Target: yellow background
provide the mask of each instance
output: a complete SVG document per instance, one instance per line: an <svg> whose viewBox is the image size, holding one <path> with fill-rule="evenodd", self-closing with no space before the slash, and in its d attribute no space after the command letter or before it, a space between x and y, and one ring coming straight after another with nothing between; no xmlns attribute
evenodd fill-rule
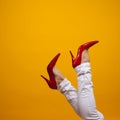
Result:
<svg viewBox="0 0 120 120"><path fill-rule="evenodd" d="M91 40L100 40L99 44L96 45L90 49L91 62L94 86L96 100L98 109L104 114L106 120L119 120L120 118L120 57L120 10L120 0L58 0L60 1L54 0L0 0L0 120L61 120L78 120L80 119L73 110L64 97L58 91L49 89L49 88L45 82L39 75L42 74L48 77L46 67L50 60L60 51L61 55L57 63L57 66L62 72L72 83L76 88L77 86L76 75L74 71L71 66L71 59L69 54L69 50L72 50L75 55L79 45Z"/></svg>

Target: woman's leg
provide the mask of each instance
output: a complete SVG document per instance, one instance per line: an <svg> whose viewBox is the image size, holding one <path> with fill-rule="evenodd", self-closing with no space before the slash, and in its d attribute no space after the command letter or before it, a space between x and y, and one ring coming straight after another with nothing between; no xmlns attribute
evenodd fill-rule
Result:
<svg viewBox="0 0 120 120"><path fill-rule="evenodd" d="M60 54L60 53L56 55L50 62L47 67L47 69L49 77L50 80L49 80L45 77L42 75L41 76L46 82L51 89L57 89L66 97L68 101L72 106L77 113L78 108L76 107L78 107L77 102L78 102L77 98L78 98L76 89L72 86L70 82L66 79L65 78L63 75L55 66L56 63L58 58L59 58Z"/></svg>
<svg viewBox="0 0 120 120"><path fill-rule="evenodd" d="M83 120L103 120L104 118L102 114L96 109L96 105L93 91L93 84L91 80L91 69L89 61L89 57L87 49L84 54L84 51L83 54L82 59L83 57L81 64L75 68L75 70L78 76L78 107L79 113Z"/></svg>

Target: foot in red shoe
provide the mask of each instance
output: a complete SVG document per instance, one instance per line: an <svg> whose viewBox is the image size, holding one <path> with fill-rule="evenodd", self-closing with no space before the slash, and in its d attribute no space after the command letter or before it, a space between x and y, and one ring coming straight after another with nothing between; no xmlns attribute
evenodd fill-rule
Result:
<svg viewBox="0 0 120 120"><path fill-rule="evenodd" d="M84 50L88 50L90 47L99 42L100 41L92 41L88 42L82 45L78 48L78 50L76 58L75 59L71 51L70 52L72 59L72 64L73 68L74 68L81 64L82 56L82 54Z"/></svg>
<svg viewBox="0 0 120 120"><path fill-rule="evenodd" d="M41 76L44 80L45 78L45 80L50 88L53 89L57 89L57 84L55 78L55 76L53 72L53 69L60 55L60 53L58 53L51 61L48 65L47 67L47 71L49 75L50 80L49 80L42 75Z"/></svg>

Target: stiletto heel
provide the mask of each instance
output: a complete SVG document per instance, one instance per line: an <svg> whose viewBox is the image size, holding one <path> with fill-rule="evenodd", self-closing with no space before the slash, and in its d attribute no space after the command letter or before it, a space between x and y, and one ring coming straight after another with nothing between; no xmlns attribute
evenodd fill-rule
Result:
<svg viewBox="0 0 120 120"><path fill-rule="evenodd" d="M86 48L88 50L90 47L99 42L100 41L92 41L88 42L82 45L78 48L78 50L76 58L74 57L71 51L70 50L70 54L72 59L72 64L73 68L74 68L81 64L82 51L83 52Z"/></svg>
<svg viewBox="0 0 120 120"><path fill-rule="evenodd" d="M55 89L57 89L57 85L53 71L53 67L54 67L60 55L60 53L58 53L51 61L48 65L47 67L47 71L49 75L50 80L49 80L42 75L41 76L44 80L45 78L45 80L50 88Z"/></svg>

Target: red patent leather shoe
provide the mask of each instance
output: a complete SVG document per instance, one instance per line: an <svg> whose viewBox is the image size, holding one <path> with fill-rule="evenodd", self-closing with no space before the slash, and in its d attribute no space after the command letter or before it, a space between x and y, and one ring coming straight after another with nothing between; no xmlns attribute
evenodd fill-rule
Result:
<svg viewBox="0 0 120 120"><path fill-rule="evenodd" d="M54 67L60 55L60 53L58 53L51 61L48 65L47 67L47 71L49 75L50 80L49 80L42 75L41 76L44 80L45 78L45 80L50 88L53 89L57 89L57 85L53 71L53 67Z"/></svg>
<svg viewBox="0 0 120 120"><path fill-rule="evenodd" d="M78 48L78 50L76 58L75 59L71 51L70 52L72 59L72 64L73 68L74 68L81 64L82 53L86 48L88 50L90 47L99 42L100 41L92 41L88 42L82 45Z"/></svg>

